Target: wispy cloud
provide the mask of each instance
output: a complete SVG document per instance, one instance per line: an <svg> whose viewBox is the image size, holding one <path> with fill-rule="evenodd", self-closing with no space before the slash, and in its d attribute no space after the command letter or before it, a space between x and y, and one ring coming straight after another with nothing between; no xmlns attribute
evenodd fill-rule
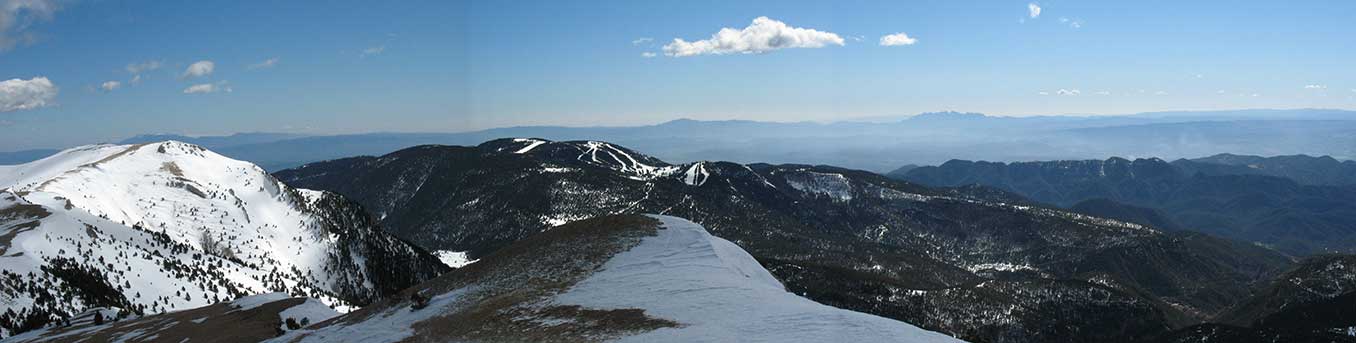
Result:
<svg viewBox="0 0 1356 343"><path fill-rule="evenodd" d="M214 72L215 66L214 62L207 60L203 60L190 64L182 75L181 78L193 78L207 76Z"/></svg>
<svg viewBox="0 0 1356 343"><path fill-rule="evenodd" d="M1043 9L1037 4L1033 2L1034 3L1028 3L1027 7L1028 9L1029 18L1035 19L1039 17Z"/></svg>
<svg viewBox="0 0 1356 343"><path fill-rule="evenodd" d="M758 17L748 26L742 29L722 28L708 39L689 42L677 37L662 49L667 56L682 57L702 55L747 54L765 53L786 48L819 48L831 45L844 45L844 39L835 33L820 31L812 29L792 27L782 22L765 17Z"/></svg>
<svg viewBox="0 0 1356 343"><path fill-rule="evenodd" d="M142 75L143 73L159 69L163 66L163 62L156 60L152 60L144 62L127 64L124 69L133 76L127 83L133 85L139 84L142 80Z"/></svg>
<svg viewBox="0 0 1356 343"><path fill-rule="evenodd" d="M1055 93L1059 95L1072 96L1076 96L1081 94L1081 91L1077 89L1060 89Z"/></svg>
<svg viewBox="0 0 1356 343"><path fill-rule="evenodd" d="M1082 27L1083 23L1081 19L1076 18L1072 19L1066 17L1062 17L1058 19L1060 23L1065 24L1074 29L1078 29Z"/></svg>
<svg viewBox="0 0 1356 343"><path fill-rule="evenodd" d="M98 87L106 92L110 92L121 88L122 83L118 81L105 81Z"/></svg>
<svg viewBox="0 0 1356 343"><path fill-rule="evenodd" d="M879 45L884 46L899 46L912 45L916 43L917 39L910 37L904 32L882 36L879 41Z"/></svg>
<svg viewBox="0 0 1356 343"><path fill-rule="evenodd" d="M182 91L185 94L201 94L223 92L231 92L234 90L228 85L227 81L221 81L216 83L208 83L191 85Z"/></svg>
<svg viewBox="0 0 1356 343"><path fill-rule="evenodd" d="M248 70L252 70L268 68L274 67L280 61L278 57L273 57L257 63L246 66Z"/></svg>
<svg viewBox="0 0 1356 343"><path fill-rule="evenodd" d="M153 60L140 63L136 63L128 64L124 69L129 73L135 75L141 74L145 72L152 71L160 68L164 64L160 61Z"/></svg>
<svg viewBox="0 0 1356 343"><path fill-rule="evenodd" d="M1326 85L1316 84L1309 84L1302 87L1305 89L1311 89L1320 90L1325 89L1328 87Z"/></svg>
<svg viewBox="0 0 1356 343"><path fill-rule="evenodd" d="M385 45L380 45L378 46L370 47L365 49L360 52L359 57L363 58L374 55L378 55L383 53L385 49Z"/></svg>
<svg viewBox="0 0 1356 343"><path fill-rule="evenodd" d="M631 42L634 45L640 45L652 42L654 38L648 37L642 37L636 39Z"/></svg>
<svg viewBox="0 0 1356 343"><path fill-rule="evenodd" d="M642 57L647 58L652 58L657 56L658 55L654 52L642 52L641 55Z"/></svg>
<svg viewBox="0 0 1356 343"><path fill-rule="evenodd" d="M55 0L0 0L0 52L8 51L21 44L31 44L37 40L37 36L29 30L33 24L51 20L56 12L60 9L59 2Z"/></svg>
<svg viewBox="0 0 1356 343"><path fill-rule="evenodd" d="M47 77L35 77L27 80L16 78L0 82L0 112L8 112L34 109L51 105L60 90Z"/></svg>

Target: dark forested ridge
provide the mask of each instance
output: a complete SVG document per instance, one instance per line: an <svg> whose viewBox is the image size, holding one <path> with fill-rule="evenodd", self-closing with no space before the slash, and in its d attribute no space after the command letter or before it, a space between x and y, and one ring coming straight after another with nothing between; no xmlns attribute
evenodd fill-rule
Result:
<svg viewBox="0 0 1356 343"><path fill-rule="evenodd" d="M1266 249L1198 234L1169 234L1147 226L1089 216L1040 205L992 187L931 188L866 172L823 166L699 162L673 165L616 145L593 141L552 142L538 139L502 139L472 147L418 146L378 157L358 157L312 164L274 174L293 186L334 191L365 205L396 235L432 250L469 251L472 259L567 221L615 213L659 213L688 218L749 251L791 290L827 304L893 318L978 341L1100 341L1148 338L1214 318L1256 291L1251 285L1265 281L1291 263L1287 258Z"/></svg>
<svg viewBox="0 0 1356 343"><path fill-rule="evenodd" d="M1289 175L1340 175L1323 170L1339 170L1352 162L1337 163L1330 158L1290 157L1263 158L1221 155L1205 159L1169 162L1158 159L1122 159L1002 163L953 160L938 166L915 168L896 178L935 186L985 185L1018 193L1037 201L1073 208L1081 202L1096 200L1103 202L1082 205L1093 213L1156 216L1151 213L1133 214L1111 205L1105 200L1162 213L1155 220L1163 224L1266 245L1284 253L1299 256L1328 252L1339 253L1356 253L1356 213L1356 186L1320 184L1348 182L1342 177L1306 177L1312 185L1282 176ZM1308 161L1304 163L1284 163L1293 160ZM1328 166L1312 168L1308 165Z"/></svg>

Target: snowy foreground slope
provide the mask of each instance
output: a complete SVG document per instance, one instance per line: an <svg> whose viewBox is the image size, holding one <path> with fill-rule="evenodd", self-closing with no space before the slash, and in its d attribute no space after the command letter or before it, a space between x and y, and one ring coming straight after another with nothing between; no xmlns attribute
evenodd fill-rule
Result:
<svg viewBox="0 0 1356 343"><path fill-rule="evenodd" d="M279 337L276 342L615 341L654 342L808 341L883 342L959 342L953 338L890 319L826 306L785 291L781 284L747 253L730 242L710 235L699 225L677 217L628 215L596 218L570 223L518 242L463 268L402 292L402 297L392 298L335 319Z"/></svg>
<svg viewBox="0 0 1356 343"><path fill-rule="evenodd" d="M18 166L0 166L0 287L0 334L6 336L95 307L115 307L131 314L150 314L197 307L253 294L282 292L313 297L341 309L366 303L448 270L434 256L381 231L363 209L332 193L290 188L250 163L233 160L194 145L176 142L132 145L98 145L73 148L41 160Z"/></svg>
<svg viewBox="0 0 1356 343"><path fill-rule="evenodd" d="M5 343L36 342L140 342L147 341L170 342L241 342L258 341L277 336L279 332L288 330L288 318L298 326L322 321L340 315L334 310L313 298L290 297L282 293L267 293L193 309L141 317L124 318L116 320L111 316L105 316L101 323L96 323L93 317L96 312L111 313L107 308L97 308L77 315L70 326L54 327L31 331L6 339Z"/></svg>

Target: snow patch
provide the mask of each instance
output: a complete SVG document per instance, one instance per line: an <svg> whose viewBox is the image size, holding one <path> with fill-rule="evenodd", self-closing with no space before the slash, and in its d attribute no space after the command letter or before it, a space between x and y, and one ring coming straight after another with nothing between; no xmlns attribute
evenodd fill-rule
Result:
<svg viewBox="0 0 1356 343"><path fill-rule="evenodd" d="M278 314L284 321L288 318L292 318L299 323L304 321L310 324L318 323L325 320L338 316L340 313L332 309L316 299L308 298L302 303L286 309ZM283 329L287 329L284 323Z"/></svg>
<svg viewBox="0 0 1356 343"><path fill-rule="evenodd" d="M698 162L690 166L685 173L684 180L685 183L692 186L700 186L704 184L708 178L709 174L704 167L704 162Z"/></svg>
<svg viewBox="0 0 1356 343"><path fill-rule="evenodd" d="M793 188L804 193L818 195L823 195L838 201L849 201L853 199L851 182L843 175L834 173L825 173L803 170L798 173L787 175L786 180L789 185Z"/></svg>
<svg viewBox="0 0 1356 343"><path fill-rule="evenodd" d="M535 148L543 144L547 143L547 141L541 140L522 138L516 138L512 141L521 143L524 142L528 143L527 145L514 152L514 154L524 154L529 152Z"/></svg>
<svg viewBox="0 0 1356 343"><path fill-rule="evenodd" d="M1040 271L1039 269L1029 265L1020 265L1008 263L981 263L983 264L978 264L967 267L968 270L972 272L985 271L985 270L992 271L1006 272L1027 271Z"/></svg>
<svg viewBox="0 0 1356 343"><path fill-rule="evenodd" d="M243 311L253 309L268 303L285 299L290 297L288 294L280 292L275 292L271 293L267 293L242 297L231 302L230 304L238 310L236 311Z"/></svg>
<svg viewBox="0 0 1356 343"><path fill-rule="evenodd" d="M468 258L467 252L463 252L447 250L434 251L435 256L444 264L454 268L460 268L478 261L478 259L474 260Z"/></svg>

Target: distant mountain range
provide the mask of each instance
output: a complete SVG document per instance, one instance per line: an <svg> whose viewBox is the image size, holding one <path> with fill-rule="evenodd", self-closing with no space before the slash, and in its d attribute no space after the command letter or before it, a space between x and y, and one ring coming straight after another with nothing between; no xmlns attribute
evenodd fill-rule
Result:
<svg viewBox="0 0 1356 343"><path fill-rule="evenodd" d="M1356 111L1303 109L1149 113L1115 116L1064 116L996 117L973 113L942 112L829 123L677 120L655 125L620 127L579 127L535 126L502 128L460 133L381 133L321 136L257 133L218 137L191 137L163 135L135 136L124 144L171 139L202 145L229 157L253 162L269 170L280 170L311 162L361 155L380 155L411 146L427 144L472 145L501 137L538 137L555 140L603 140L632 147L669 161L723 160L744 163L789 163L820 164L885 172L906 164L935 165L951 159L1018 161L1102 158L1109 156L1193 158L1224 152L1265 156L1301 154L1328 155L1340 160L1356 159L1356 121ZM37 154L0 156L0 163L17 163Z"/></svg>

